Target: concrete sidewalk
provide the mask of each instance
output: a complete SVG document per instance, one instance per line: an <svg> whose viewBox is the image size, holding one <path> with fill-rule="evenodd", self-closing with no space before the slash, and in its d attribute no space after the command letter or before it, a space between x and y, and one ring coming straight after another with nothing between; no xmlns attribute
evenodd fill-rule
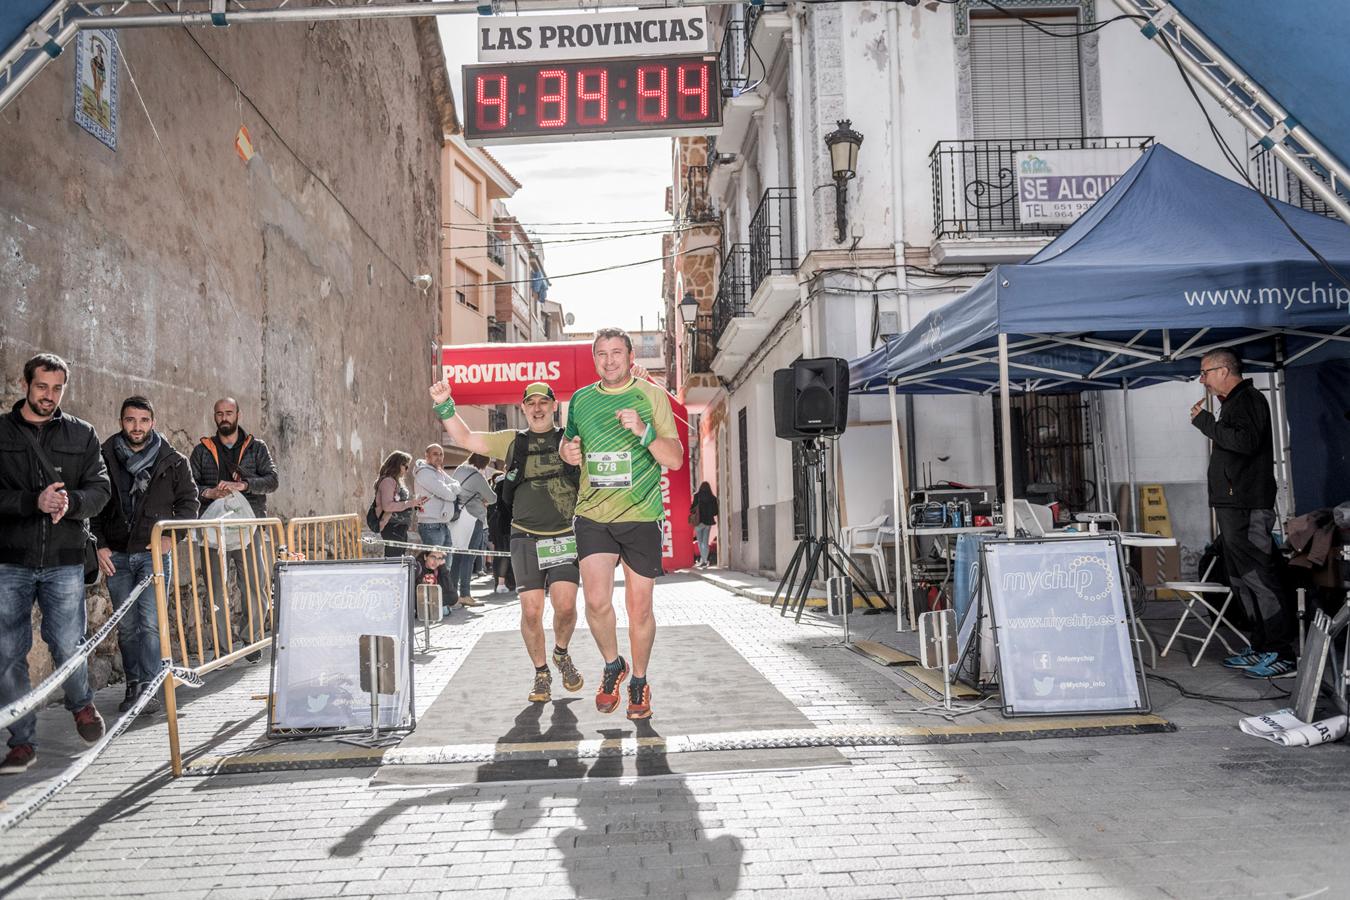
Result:
<svg viewBox="0 0 1350 900"><path fill-rule="evenodd" d="M824 896L859 897L1000 895L1170 897L1339 895L1350 873L1350 861L1340 850L1350 839L1350 746L1281 749L1237 732L1238 711L1155 688L1155 708L1181 725L1176 734L844 749L845 766L791 770L394 788L371 786L372 768L169 779L163 718L132 729L68 791L0 840L0 895L22 897L146 896L205 897L453 896L462 897ZM907 722L917 706L891 671L841 647L839 626L809 610L800 625L753 601L691 576L670 576L657 583L658 623L709 625L816 726ZM267 667L243 665L214 675L196 696L184 688L183 748L194 756L248 746L263 730ZM484 631L514 631L519 611L512 595L500 595L433 630L434 650L418 660L418 707L428 707ZM13 805L58 771L73 733L67 713L56 707L40 715L41 765L28 776L0 781ZM483 703L521 704L530 674L522 653L522 670L484 688ZM662 657L659 632L651 679L659 692L679 689L681 670L700 661ZM857 637L863 621L881 638L894 619L858 616L851 620ZM98 700L106 715L114 711L121 690L109 689Z"/></svg>

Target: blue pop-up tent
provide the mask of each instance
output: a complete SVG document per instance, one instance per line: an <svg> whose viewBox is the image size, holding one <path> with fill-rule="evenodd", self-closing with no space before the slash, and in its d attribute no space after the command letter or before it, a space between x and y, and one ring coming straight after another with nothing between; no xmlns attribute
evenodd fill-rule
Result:
<svg viewBox="0 0 1350 900"><path fill-rule="evenodd" d="M1024 264L999 266L958 299L924 317L909 332L851 364L852 391L881 392L893 383L899 391L983 392L999 385L998 336L1008 339L1011 388L1036 390L1106 388L1195 375L1198 358L1214 346L1235 346L1254 371L1286 365L1350 337L1350 291L1297 240L1255 192L1156 144L1077 222ZM1350 278L1350 226L1284 203L1276 204L1284 218L1340 272Z"/></svg>
<svg viewBox="0 0 1350 900"><path fill-rule="evenodd" d="M910 331L849 364L853 393L891 393L894 428L894 392L1001 394L1005 504L1011 510L1012 475L1008 395L1013 390L1040 391L1128 388L1170 379L1194 379L1204 353L1223 345L1236 348L1250 372L1274 372L1278 388L1283 368L1296 361L1346 355L1350 342L1350 289L1311 254L1254 191L1156 144L1080 219L1026 263L996 267L965 294L922 318ZM1287 204L1276 203L1282 217L1341 274L1350 277L1350 226ZM906 526L898 449L895 494L903 530ZM1280 429L1286 426L1282 390L1275 390L1272 412Z"/></svg>

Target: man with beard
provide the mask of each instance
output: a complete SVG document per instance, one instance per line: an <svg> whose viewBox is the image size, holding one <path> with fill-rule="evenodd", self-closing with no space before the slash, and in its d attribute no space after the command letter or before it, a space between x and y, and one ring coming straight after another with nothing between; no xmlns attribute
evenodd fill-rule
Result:
<svg viewBox="0 0 1350 900"><path fill-rule="evenodd" d="M197 490L186 457L171 447L155 428L153 405L144 396L131 396L122 403L120 414L121 431L103 443L102 454L114 488L107 506L90 523L97 542L99 566L106 578L113 608L121 607L137 585L154 574L150 531L159 520L195 519L199 509ZM119 711L129 710L157 673L161 659L159 630L154 589L148 586L118 625L119 644L127 690ZM166 578L170 571L170 536L156 551L163 555ZM158 701L150 699L145 708L148 713L158 708Z"/></svg>
<svg viewBox="0 0 1350 900"><path fill-rule="evenodd" d="M267 515L267 495L278 488L278 474L266 444L239 426L239 406L235 399L227 397L217 401L212 410L217 433L202 438L190 455L190 467L203 509L212 502L238 492L249 503L255 517L261 518ZM221 581L215 556L211 555L208 567L212 582L212 596L216 597L215 632L222 646L216 649L216 657L232 651L235 639L242 637L248 618L242 607L242 598L232 605L228 635L225 620ZM254 598L265 589L258 586L257 578L270 578L271 568L262 551L261 542L255 539L249 546L253 548L246 568L242 551L232 551L227 554L230 567L238 571L234 581L240 585L252 585ZM261 622L263 609L254 607L254 621ZM249 662L261 657L260 651L247 655Z"/></svg>
<svg viewBox="0 0 1350 900"><path fill-rule="evenodd" d="M36 601L42 614L41 633L58 668L75 655L87 629L84 577L89 518L98 514L109 500L110 486L93 426L60 410L69 375L69 365L57 355L44 353L27 360L23 372L25 395L0 422L0 708L24 696L30 691L28 656L32 641L31 612ZM66 708L73 713L78 734L92 744L104 735L104 723L93 703L86 662L79 663L63 684ZM28 713L9 726L8 754L0 765L0 774L23 773L35 760L36 713Z"/></svg>
<svg viewBox="0 0 1350 900"><path fill-rule="evenodd" d="M552 387L541 381L525 386L521 406L528 428L521 431L474 432L456 413L448 378L432 386L430 392L446 434L457 445L476 454L505 460L506 469L497 502L508 506L510 518L510 553L521 604L520 630L535 671L528 701L541 704L551 700L552 675L548 665L543 617L546 598L552 602L554 643L551 660L568 692L580 691L585 683L570 655L569 644L577 622L576 605L579 577L572 523L579 476L577 468L563 464L557 454L562 431L554 425L557 403Z"/></svg>

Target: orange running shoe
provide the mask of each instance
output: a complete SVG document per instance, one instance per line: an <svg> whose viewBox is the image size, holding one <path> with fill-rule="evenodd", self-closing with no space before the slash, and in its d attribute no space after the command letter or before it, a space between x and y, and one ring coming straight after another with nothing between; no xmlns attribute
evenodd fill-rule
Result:
<svg viewBox="0 0 1350 900"><path fill-rule="evenodd" d="M638 720L650 718L652 714L651 703L652 690L645 680L639 681L635 678L629 685L629 703L626 716L630 720Z"/></svg>
<svg viewBox="0 0 1350 900"><path fill-rule="evenodd" d="M619 659L620 667L612 673L607 666L602 675L601 684L597 691L595 700L597 710L603 713L612 713L620 703L620 687L629 674L629 667L625 659L621 655Z"/></svg>

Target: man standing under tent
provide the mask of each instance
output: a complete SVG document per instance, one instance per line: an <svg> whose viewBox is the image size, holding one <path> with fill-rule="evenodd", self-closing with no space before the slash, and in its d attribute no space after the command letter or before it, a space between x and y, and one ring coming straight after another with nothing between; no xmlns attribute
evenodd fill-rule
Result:
<svg viewBox="0 0 1350 900"><path fill-rule="evenodd" d="M597 710L610 714L620 702L619 687L629 675L629 664L618 652L613 596L615 567L623 562L632 665L627 718L637 720L651 717L651 692L646 675L656 631L652 607L655 578L662 574L662 521L664 514L660 483L662 467L678 470L684 463L684 450L678 435L669 399L662 389L633 375L634 352L630 336L619 328L597 330L592 351L600 381L578 390L572 399L560 455L564 463L582 467L575 526L588 625L606 663L596 698Z"/></svg>
<svg viewBox="0 0 1350 900"><path fill-rule="evenodd" d="M552 387L541 381L526 386L521 405L528 427L522 431L475 432L457 415L448 378L432 386L430 392L447 436L457 445L473 453L505 460L506 471L496 502L508 504L511 512L510 551L521 604L520 630L535 670L528 701L540 703L551 701L552 676L546 659L543 611L546 598L552 601L554 640L552 659L568 692L580 691L585 682L570 657L569 645L577 620L576 603L579 579L576 540L571 528L579 480L578 468L562 464L557 451L563 430L554 427L557 404Z"/></svg>
<svg viewBox="0 0 1350 900"><path fill-rule="evenodd" d="M1235 595L1243 602L1252 623L1251 647L1223 662L1227 667L1244 669L1246 675L1263 679L1295 672L1294 617L1286 605L1276 569L1272 531L1276 521L1272 426L1268 402L1250 379L1243 378L1240 358L1231 348L1216 348L1202 358L1199 382L1221 402L1218 418L1204 408L1204 398L1191 407L1191 423L1213 442L1207 480L1210 506L1215 510L1227 574Z"/></svg>

